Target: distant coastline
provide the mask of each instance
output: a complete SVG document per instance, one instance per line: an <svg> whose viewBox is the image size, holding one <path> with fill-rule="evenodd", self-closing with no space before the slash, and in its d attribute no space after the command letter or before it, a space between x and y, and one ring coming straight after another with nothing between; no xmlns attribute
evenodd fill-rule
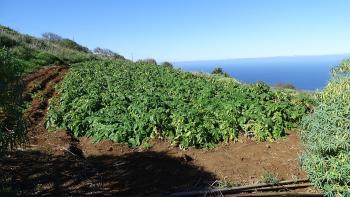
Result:
<svg viewBox="0 0 350 197"><path fill-rule="evenodd" d="M329 59L334 60L334 59L338 60L340 58L344 59L349 58L350 58L350 53L344 53L342 54L335 54L315 55L301 55L281 56L262 57L242 58L236 58L218 59L198 60L196 60L174 61L175 65L187 64L208 63L218 63L216 62L222 63L243 62L251 62L272 61L292 61L290 60L297 61L308 61L318 59L324 59L322 60Z"/></svg>
<svg viewBox="0 0 350 197"><path fill-rule="evenodd" d="M304 90L309 90L313 91L322 89L327 83L330 78L329 72L332 67L336 66L344 59L350 58L350 54L334 54L330 55L281 56L273 57L251 58L228 59L218 60L183 61L174 62L175 67L180 68L186 71L195 72L204 72L209 73L216 67L220 67L231 76L245 83L253 83L257 81L263 81L271 85L282 84L293 84L297 89Z"/></svg>

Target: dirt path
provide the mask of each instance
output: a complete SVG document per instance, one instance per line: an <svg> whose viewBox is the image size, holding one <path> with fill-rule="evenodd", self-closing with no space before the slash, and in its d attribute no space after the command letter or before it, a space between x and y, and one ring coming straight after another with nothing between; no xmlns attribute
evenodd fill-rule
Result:
<svg viewBox="0 0 350 197"><path fill-rule="evenodd" d="M168 192L185 191L192 189L201 189L211 187L215 180L223 180L227 182L238 184L246 184L257 183L264 174L270 173L282 180L302 178L306 178L306 174L300 169L298 162L298 154L301 150L300 141L297 133L293 132L284 139L274 142L256 142L243 138L239 143L223 144L212 150L199 150L195 149L181 150L164 141L154 141L150 143L154 146L148 150L130 149L126 145L118 144L108 141L93 143L91 139L85 137L77 139L65 131L48 132L43 125L48 107L48 100L53 96L57 96L54 89L55 85L60 82L67 71L69 67L48 67L25 77L26 88L25 97L31 103L25 115L29 123L28 132L28 143L25 147L9 154L0 164L0 174L4 175L1 181L4 185L9 185L17 190L20 195L33 196L40 196L55 195L59 196L84 195L98 196L99 195L136 196L158 193L164 194Z"/></svg>

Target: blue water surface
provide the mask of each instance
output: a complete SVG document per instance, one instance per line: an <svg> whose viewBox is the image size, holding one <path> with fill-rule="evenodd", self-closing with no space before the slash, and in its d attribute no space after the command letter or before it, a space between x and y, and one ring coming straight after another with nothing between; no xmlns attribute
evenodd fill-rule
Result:
<svg viewBox="0 0 350 197"><path fill-rule="evenodd" d="M243 59L221 60L199 61L175 62L175 67L180 68L186 71L195 72L204 72L209 73L216 67L220 67L231 76L245 83L253 83L259 81L263 81L270 85L275 85L281 83L294 85L297 89L304 90L319 90L323 89L330 79L330 71L332 67L339 65L343 59L350 57L350 55L347 54L343 55L334 55L312 56L275 57L271 58L259 58Z"/></svg>

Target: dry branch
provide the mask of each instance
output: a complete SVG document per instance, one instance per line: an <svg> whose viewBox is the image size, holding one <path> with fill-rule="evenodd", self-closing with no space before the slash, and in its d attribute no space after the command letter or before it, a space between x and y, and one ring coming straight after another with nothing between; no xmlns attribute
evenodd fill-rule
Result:
<svg viewBox="0 0 350 197"><path fill-rule="evenodd" d="M297 183L303 183L308 182L308 179L300 179L296 180L292 180L280 181L279 183L273 184L266 183L260 184L251 185L243 186L228 188L215 189L184 192L179 192L171 194L168 196L174 197L195 196L205 195L218 193L219 194L232 194L244 192L248 191L250 192L260 190L258 189L263 190L263 188L267 188L266 190L270 191L273 187L278 188L278 187L285 188L286 188L286 185L293 184L290 188L298 188ZM299 184L300 186L298 187L306 187L313 185L308 183L308 186L304 184Z"/></svg>

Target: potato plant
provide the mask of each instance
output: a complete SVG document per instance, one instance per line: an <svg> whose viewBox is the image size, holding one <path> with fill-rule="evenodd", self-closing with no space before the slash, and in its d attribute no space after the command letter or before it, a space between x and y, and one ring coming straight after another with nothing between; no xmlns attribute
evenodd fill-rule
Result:
<svg viewBox="0 0 350 197"><path fill-rule="evenodd" d="M239 132L243 132L260 140L275 139L285 135L286 129L295 127L303 115L308 112L309 100L280 91L271 90L266 84L260 83L251 85L241 84L230 78L190 73L144 62L135 63L124 60L117 61L93 61L73 65L63 82L57 87L60 97L51 100L46 123L47 127L55 128L59 127L69 129L75 136L91 136L97 140L110 139L116 142L127 143L134 148L141 145L151 138L158 138L170 140L173 144L185 148L191 146L199 148L211 147L220 142L227 142L236 139Z"/></svg>

